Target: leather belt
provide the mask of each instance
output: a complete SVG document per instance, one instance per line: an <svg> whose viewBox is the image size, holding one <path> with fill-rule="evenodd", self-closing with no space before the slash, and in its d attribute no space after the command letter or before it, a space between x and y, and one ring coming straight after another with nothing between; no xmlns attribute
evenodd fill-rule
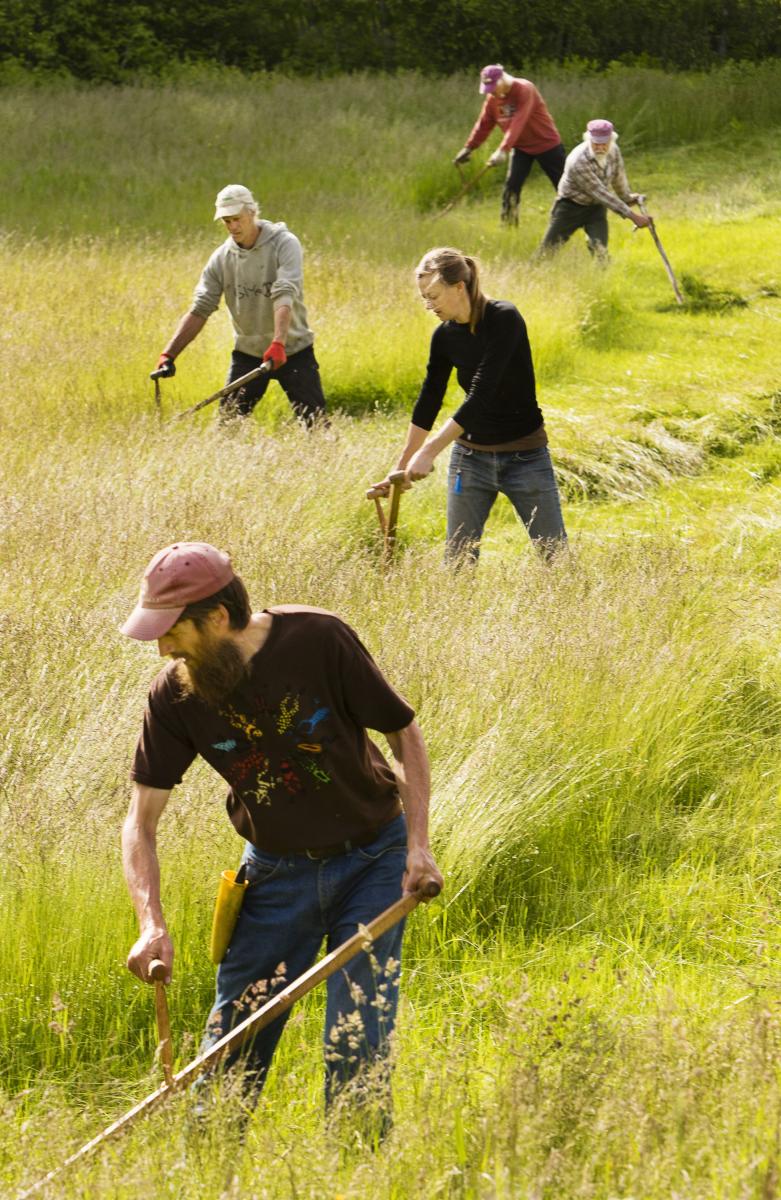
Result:
<svg viewBox="0 0 781 1200"><path fill-rule="evenodd" d="M374 830L364 835L360 835L355 838L323 847L293 851L294 854L305 856L310 859L316 861L327 859L349 852L354 849L368 845L379 836L380 830Z"/></svg>
<svg viewBox="0 0 781 1200"><path fill-rule="evenodd" d="M278 857L299 856L306 857L314 861L329 859L367 845L376 840L383 830L379 828L347 840L321 847L287 850L268 850L258 847L261 852Z"/></svg>

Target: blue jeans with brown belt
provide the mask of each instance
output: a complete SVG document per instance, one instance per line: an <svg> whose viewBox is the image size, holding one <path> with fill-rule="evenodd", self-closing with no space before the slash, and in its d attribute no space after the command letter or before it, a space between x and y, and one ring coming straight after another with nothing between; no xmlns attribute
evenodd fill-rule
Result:
<svg viewBox="0 0 781 1200"><path fill-rule="evenodd" d="M523 451L481 451L455 444L451 456L448 479L447 531L447 557L456 558L465 555L475 562L479 555L479 544L487 518L498 495L503 494L509 499L538 550L547 558L567 541L557 485L547 447Z"/></svg>
<svg viewBox="0 0 781 1200"><path fill-rule="evenodd" d="M324 859L311 859L305 854L271 855L247 843L242 860L249 880L233 938L217 973L216 997L200 1050L204 1051L312 965L324 940L329 953L400 898L407 851L406 820L402 814L385 826L371 843ZM403 920L376 940L369 955L364 950L328 979L324 1034L327 1103L369 1064L386 1062L396 1015ZM240 1058L244 1065L249 1094L260 1091L289 1012L277 1019L228 1060L228 1065Z"/></svg>

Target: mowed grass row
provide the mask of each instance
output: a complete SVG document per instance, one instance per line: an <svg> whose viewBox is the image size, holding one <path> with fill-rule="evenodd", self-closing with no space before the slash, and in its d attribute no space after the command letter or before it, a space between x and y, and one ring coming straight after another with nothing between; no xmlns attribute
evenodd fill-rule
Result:
<svg viewBox="0 0 781 1200"><path fill-rule="evenodd" d="M728 455L773 433L778 422L778 327L781 317L773 248L778 246L778 222L770 216L711 225L708 232L684 222L673 225L667 243L673 258L717 292L729 286L749 304L715 311L677 311L660 261L649 238L615 226L614 268L608 274L586 262L582 244L569 246L554 263L533 266L493 249L481 258L488 293L514 300L525 316L533 346L540 400L546 415L562 486L571 498L633 496L679 475L699 474L711 457ZM200 251L163 249L158 242L78 241L63 247L31 242L20 256L10 236L0 246L0 296L9 313L0 354L0 379L6 400L0 418L11 465L18 449L22 464L30 454L29 422L48 439L67 439L86 424L117 433L155 416L153 386L147 377L158 351L189 302L192 286L210 249L211 233L207 226ZM333 408L355 415L399 414L392 424L377 426L389 467L396 455L425 367L432 322L415 295L412 272L419 250L442 234L419 220L407 263L397 266L315 250L307 258L307 299L327 396ZM230 343L229 323L221 311L180 359L176 379L161 382L165 419L218 389L223 382ZM289 407L274 386L255 419L270 433L289 417ZM213 422L214 408L190 420L204 429Z"/></svg>
<svg viewBox="0 0 781 1200"><path fill-rule="evenodd" d="M405 247L408 230L392 222L396 210L428 208L457 175L449 162L469 133L482 103L472 72L437 80L412 72L393 77L354 75L321 80L262 75L247 78L234 71L180 70L178 80L165 87L8 86L0 89L0 125L7 130L5 225L40 237L53 227L75 234L102 235L111 230L178 232L198 229L209 208L199 193L205 186L208 200L230 178L256 186L269 211L283 212L300 226L317 209L319 232L383 246L383 257L394 257ZM705 140L720 144L738 167L752 161L743 188L755 189L754 137L779 125L781 114L779 62L733 65L708 73L667 75L660 71L620 67L601 73L568 69L536 71L508 62L510 72L530 75L543 92L567 148L574 147L592 116L610 116L632 152L652 149L665 177L683 148ZM292 136L279 139L279 120L294 117ZM719 186L704 163L709 186Z"/></svg>
<svg viewBox="0 0 781 1200"><path fill-rule="evenodd" d="M721 312L671 311L672 294L649 240L614 222L611 270L592 271L581 243L544 268L528 265L551 199L547 183L531 184L519 233L498 230L496 191L439 223L423 211L434 196L421 155L442 153L441 98L460 96L453 133L477 104L466 84L348 80L296 86L329 107L324 137L245 175L247 135L291 99L284 82L226 92L222 82L162 94L180 101L180 136L165 158L155 150L160 91L17 92L18 157L0 274L6 320L0 342L3 501L0 951L2 1188L34 1179L155 1085L151 997L122 966L135 929L119 868L118 831L127 800L127 767L156 654L118 636L150 551L175 537L205 538L231 549L258 605L292 600L331 607L350 620L421 716L434 767L433 832L449 885L443 902L414 916L408 943L394 1134L379 1154L366 1151L350 1125L326 1133L320 1117L319 996L295 1016L244 1152L232 1124L239 1102L227 1089L205 1136L189 1136L181 1105L57 1188L66 1196L154 1196L381 1196L580 1197L773 1195L776 1177L779 770L778 498L778 236L774 134L743 133L757 169L749 174L732 141L634 152L629 176L660 197L660 231L678 269L749 301ZM490 293L516 300L528 322L574 549L553 571L537 563L504 503L492 518L478 575L454 575L442 566L443 468L403 499L400 560L388 575L380 571L375 516L362 491L392 463L422 371L432 322L415 301L410 271L423 249L450 240L482 255ZM327 392L338 407L331 430L303 435L273 388L261 414L230 436L215 431L211 417L159 427L147 374L219 232L209 229L210 202L228 166L306 241L308 300ZM161 833L165 899L179 954L171 1000L179 1062L192 1056L211 995L206 939L216 877L240 852L223 811L224 785L199 767L175 793ZM214 318L163 389L166 416L220 386L231 338L223 316Z"/></svg>

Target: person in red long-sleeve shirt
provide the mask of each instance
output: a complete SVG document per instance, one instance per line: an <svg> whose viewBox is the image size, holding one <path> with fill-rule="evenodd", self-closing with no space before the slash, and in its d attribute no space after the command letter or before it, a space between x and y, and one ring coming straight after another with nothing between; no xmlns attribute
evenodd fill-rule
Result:
<svg viewBox="0 0 781 1200"><path fill-rule="evenodd" d="M562 174L566 155L559 132L539 91L530 81L508 75L501 64L492 64L482 69L479 90L486 98L482 111L465 144L453 160L456 165L466 162L473 151L484 142L496 124L503 132L502 142L488 159L488 165L497 166L510 159L502 199L501 220L511 225L517 225L521 190L534 162L538 163L556 189Z"/></svg>

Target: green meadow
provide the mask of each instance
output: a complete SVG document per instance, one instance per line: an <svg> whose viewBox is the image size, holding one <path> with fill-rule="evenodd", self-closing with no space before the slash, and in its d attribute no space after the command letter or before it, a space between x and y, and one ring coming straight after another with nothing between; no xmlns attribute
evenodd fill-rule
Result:
<svg viewBox="0 0 781 1200"><path fill-rule="evenodd" d="M419 1195L487 1200L770 1200L781 1195L781 580L781 157L781 66L770 63L690 76L635 69L553 71L538 80L570 149L594 115L616 122L633 189L643 191L687 299L679 309L649 234L611 217L611 265L601 270L577 237L551 263L532 262L554 194L537 169L525 188L519 229L499 227L500 175L491 175L445 218L437 212L460 185L451 163L480 107L474 78L350 77L320 81L183 70L168 85L104 88L33 82L0 88L0 129L6 152L0 256L0 436L0 654L0 1194L13 1198L157 1086L153 995L124 969L136 925L120 870L119 831L128 799L128 766L157 652L118 635L150 554L173 539L206 539L230 550L257 606L294 601L333 609L354 625L389 676L415 707L432 755L432 833L447 889L411 919L405 946L392 1134L373 1147L349 1119L323 1123L319 993L294 1011L261 1103L242 1138L237 1090L223 1080L204 1128L193 1129L181 1097L51 1187L54 1197L402 1200ZM550 568L537 560L504 499L493 510L478 571L454 573L443 564L445 464L403 496L398 560L384 571L368 485L393 466L424 369L433 320L416 298L412 271L425 249L445 243L479 256L486 293L515 302L527 320L572 549ZM308 435L296 426L277 386L241 429L219 430L211 408L181 423L166 419L222 386L232 338L222 309L162 384L162 423L148 376L222 230L211 222L213 195L229 181L252 187L267 218L286 221L306 247L306 298L333 423ZM224 784L199 765L174 792L159 835L164 901L178 956L169 993L177 1067L193 1058L212 996L208 933L218 872L237 863L241 847L223 811Z"/></svg>

